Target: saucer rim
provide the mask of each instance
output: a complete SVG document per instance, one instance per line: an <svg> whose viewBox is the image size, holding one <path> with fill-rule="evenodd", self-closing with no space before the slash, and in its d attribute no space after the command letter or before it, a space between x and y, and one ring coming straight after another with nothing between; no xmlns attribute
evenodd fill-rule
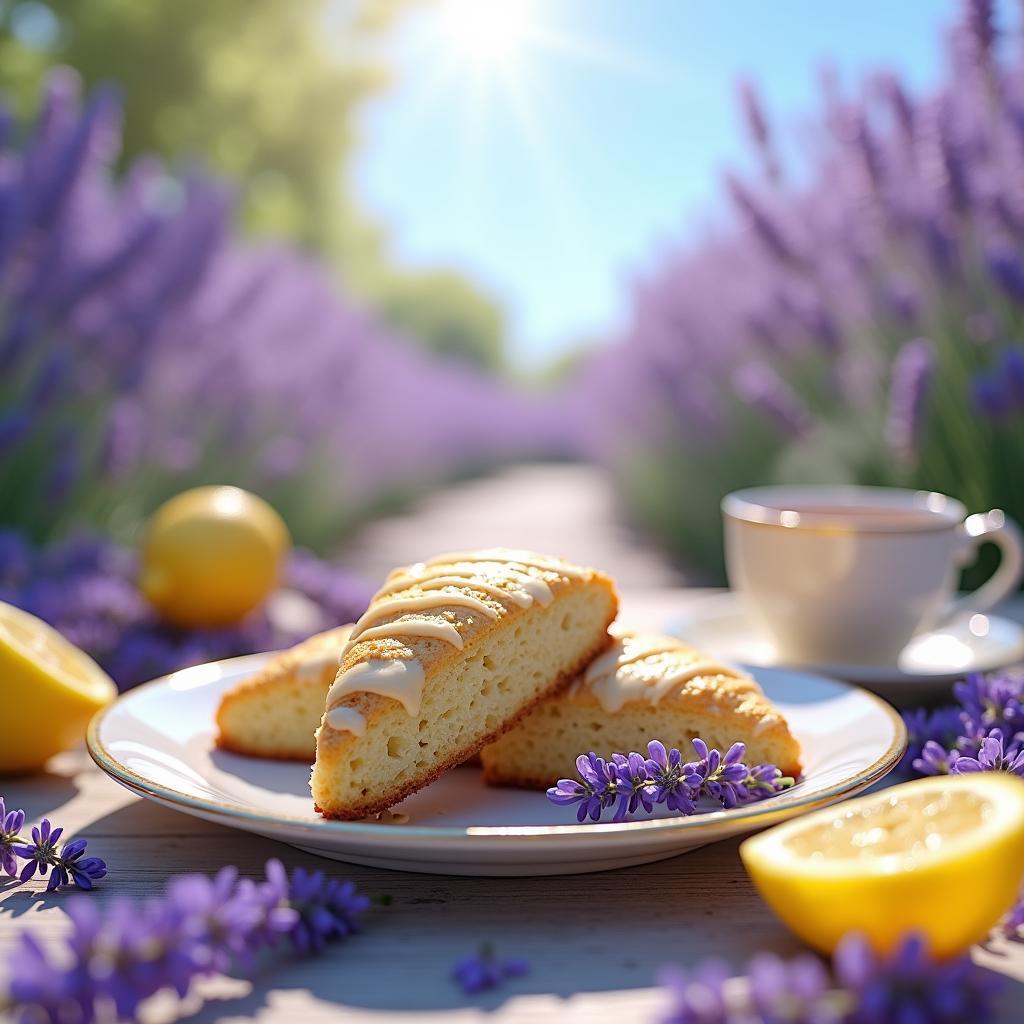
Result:
<svg viewBox="0 0 1024 1024"><path fill-rule="evenodd" d="M958 669L935 672L906 671L897 664L879 665L824 663L791 663L783 661L744 661L751 668L786 669L833 677L859 686L913 683L942 683L953 682L973 673L998 671L1024 659L1024 624L1009 616L989 611L986 616L1012 628L1017 639L996 662L977 661ZM697 646L704 642L698 631L701 624L715 618L735 617L753 630L737 591L725 589L698 598L666 622L665 631ZM934 631L929 630L915 636L915 640Z"/></svg>

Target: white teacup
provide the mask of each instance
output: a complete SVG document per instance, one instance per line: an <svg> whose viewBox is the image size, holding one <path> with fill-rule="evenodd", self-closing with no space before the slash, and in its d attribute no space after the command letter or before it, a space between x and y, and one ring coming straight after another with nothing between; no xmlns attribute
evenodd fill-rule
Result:
<svg viewBox="0 0 1024 1024"><path fill-rule="evenodd" d="M859 486L777 486L736 491L723 499L727 569L731 587L739 594L749 615L764 627L775 642L780 660L793 664L859 664L892 665L916 632L937 628L956 615L987 610L1014 591L1024 576L1024 544L1019 528L999 510L967 516L964 504L940 493ZM980 543L991 540L1001 548L1001 562L995 574L977 591L959 599L954 597L961 567L972 562Z"/></svg>

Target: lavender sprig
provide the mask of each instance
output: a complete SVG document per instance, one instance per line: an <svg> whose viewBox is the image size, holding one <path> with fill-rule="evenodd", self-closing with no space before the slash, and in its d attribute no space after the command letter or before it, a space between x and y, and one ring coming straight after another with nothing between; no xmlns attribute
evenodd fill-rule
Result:
<svg viewBox="0 0 1024 1024"><path fill-rule="evenodd" d="M101 1009L114 1007L118 1019L136 1019L141 1003L162 989L171 989L184 998L195 979L209 974L251 971L259 952L279 949L286 943L303 955L317 955L330 942L352 934L369 902L349 884L326 879L321 872L308 873L298 868L289 876L279 861L270 860L263 880L240 879L234 866L224 868L213 877L186 874L170 880L163 896L142 902L120 900L105 910L81 898L70 901L68 911L72 926L65 957L53 960L27 931L7 961L8 991L0 993L0 1009L10 1009L18 1020L95 1020Z"/></svg>
<svg viewBox="0 0 1024 1024"><path fill-rule="evenodd" d="M15 810L7 811L3 797L0 797L0 869L9 876L14 877L17 873L17 855L14 847L21 842L20 832L24 824L25 814L23 810Z"/></svg>
<svg viewBox="0 0 1024 1024"><path fill-rule="evenodd" d="M587 817L597 822L605 810L617 805L613 820L623 822L641 806L649 813L655 804L663 804L670 810L682 815L695 814L702 799L730 808L772 796L794 784L794 779L784 776L772 763L749 766L743 763L745 744L734 743L724 756L696 737L692 743L699 760L684 763L679 749L668 750L661 741L653 740L648 743L648 758L634 751L626 755L617 752L607 761L592 752L577 758L578 779L562 779L547 791L548 800L560 805L579 804L576 820L583 822Z"/></svg>
<svg viewBox="0 0 1024 1024"><path fill-rule="evenodd" d="M498 986L506 980L524 975L529 971L529 963L523 959L511 959L499 960L492 945L484 942L477 953L458 959L452 970L452 978L468 996Z"/></svg>
<svg viewBox="0 0 1024 1024"><path fill-rule="evenodd" d="M760 953L751 960L745 975L730 980L722 964L709 960L688 971L667 968L660 977L670 1001L660 1024L749 1024L784 1021L788 1024L905 1024L912 1021L933 1024L954 1024L965 1019L980 1024L993 1019L993 1000L1002 982L998 976L975 965L968 956L939 961L932 960L921 937L908 934L890 955L881 957L873 953L863 936L847 935L836 950L831 976L819 959L805 954L788 961L772 954Z"/></svg>
<svg viewBox="0 0 1024 1024"><path fill-rule="evenodd" d="M1024 768L1018 757L1024 746L1024 677L1020 673L1003 672L990 675L973 674L953 687L958 704L929 712L921 710L905 712L903 716L908 729L909 744L900 768L922 775L955 774L972 771L1005 770L1019 775Z"/></svg>
<svg viewBox="0 0 1024 1024"><path fill-rule="evenodd" d="M1024 750L1019 744L1004 744L1002 733L998 730L993 730L982 742L977 756L959 756L951 767L954 774L965 774L978 772L1001 771L1024 778Z"/></svg>
<svg viewBox="0 0 1024 1024"><path fill-rule="evenodd" d="M87 839L67 840L58 851L58 842L64 831L61 827L54 828L49 820L44 817L39 825L32 828L30 841L20 834L25 822L24 810L7 811L4 800L0 796L0 868L9 876L18 878L20 882L26 882L37 874L44 878L49 871L48 892L72 883L79 889L87 890L93 888L93 884L107 875L106 863L98 857L85 857ZM18 859L26 862L19 869Z"/></svg>

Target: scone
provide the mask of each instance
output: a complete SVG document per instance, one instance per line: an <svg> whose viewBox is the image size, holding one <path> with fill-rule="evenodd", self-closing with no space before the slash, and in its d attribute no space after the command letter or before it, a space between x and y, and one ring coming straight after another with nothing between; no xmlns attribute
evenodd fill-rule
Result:
<svg viewBox="0 0 1024 1024"><path fill-rule="evenodd" d="M315 753L315 732L322 718L326 695L337 674L341 654L353 628L348 624L313 636L299 644L270 658L256 674L240 682L222 696L216 715L218 746L229 751L258 757L300 760L311 764Z"/></svg>
<svg viewBox="0 0 1024 1024"><path fill-rule="evenodd" d="M698 736L724 752L733 742L745 742L747 763L771 762L795 778L800 772L800 747L782 716L767 699L754 679L740 670L709 659L682 641L667 636L624 633L567 690L541 703L517 726L481 752L484 778L489 784L544 789L573 774L577 755L594 751L606 757L615 752L647 751L647 742L655 738L690 755L690 740Z"/></svg>
<svg viewBox="0 0 1024 1024"><path fill-rule="evenodd" d="M441 556L392 572L353 631L336 680L329 691L310 784L317 809L329 818L356 819L384 810L471 756L511 727L545 697L564 687L611 642L607 630L618 609L612 580L597 571L528 552L498 549Z"/></svg>

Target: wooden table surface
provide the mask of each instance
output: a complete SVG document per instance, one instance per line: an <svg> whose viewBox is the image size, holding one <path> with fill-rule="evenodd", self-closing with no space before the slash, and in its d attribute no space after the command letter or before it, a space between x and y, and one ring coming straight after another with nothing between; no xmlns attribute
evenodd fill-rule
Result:
<svg viewBox="0 0 1024 1024"><path fill-rule="evenodd" d="M90 841L90 852L105 857L111 872L90 898L105 902L121 897L148 897L159 891L168 875L180 872L211 872L228 863L255 877L269 856L351 878L368 896L391 896L391 904L368 911L363 932L313 961L279 960L254 980L209 979L183 1007L153 1006L153 1018L227 1022L255 1018L273 1024L298 1021L546 1021L558 1016L561 1022L638 1022L655 1020L664 998L653 986L657 969L664 964L690 964L711 954L738 969L758 949L793 955L802 948L760 900L739 862L736 839L726 841L659 863L616 872L558 877L492 879L404 874L320 860L281 844L188 817L137 798L103 775L81 750L55 757L46 774L23 780L0 780L9 807L24 807L33 822L46 814ZM22 929L29 929L45 943L57 943L68 928L63 895L47 896L38 882L19 887L0 882L0 963ZM448 980L452 963L488 939L502 955L528 958L530 973L490 994L467 998ZM1024 947L1000 939L974 953L977 960L1011 978L1002 998L1001 1022L1024 1019ZM625 611L633 621L659 624L699 596L691 590L628 594Z"/></svg>

